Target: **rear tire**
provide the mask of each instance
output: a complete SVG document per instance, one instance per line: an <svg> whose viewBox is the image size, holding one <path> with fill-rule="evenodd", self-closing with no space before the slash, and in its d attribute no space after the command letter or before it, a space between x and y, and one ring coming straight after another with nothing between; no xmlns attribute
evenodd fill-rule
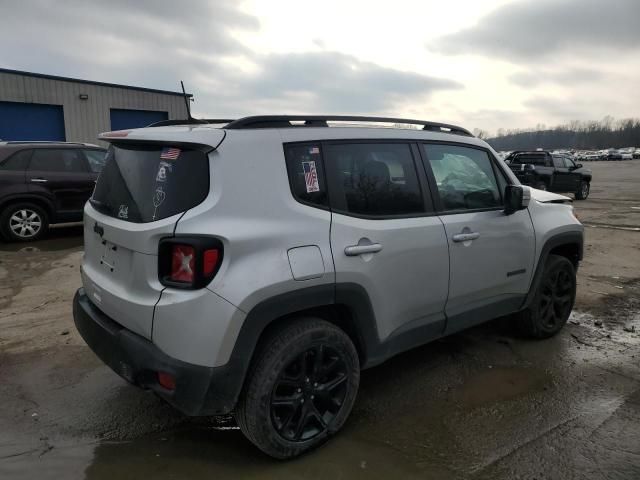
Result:
<svg viewBox="0 0 640 480"><path fill-rule="evenodd" d="M516 319L520 332L527 336L540 339L551 337L560 331L568 320L574 304L576 293L576 275L574 265L565 257L550 254L545 263L543 273L531 304L528 308L518 313Z"/></svg>
<svg viewBox="0 0 640 480"><path fill-rule="evenodd" d="M11 242L25 242L34 241L42 238L49 228L49 217L46 211L36 204L28 202L21 202L12 204L6 207L0 215L0 232L5 240Z"/></svg>
<svg viewBox="0 0 640 480"><path fill-rule="evenodd" d="M293 458L324 443L343 426L354 404L359 384L360 372L358 354L349 337L340 329L326 321L314 318L298 318L272 334L262 342L257 359L249 373L247 381L236 411L236 418L241 430L250 441L266 454L278 459Z"/></svg>
<svg viewBox="0 0 640 480"><path fill-rule="evenodd" d="M588 196L590 192L590 183L585 181L582 181L578 186L578 188L575 194L575 199L578 200L585 200Z"/></svg>

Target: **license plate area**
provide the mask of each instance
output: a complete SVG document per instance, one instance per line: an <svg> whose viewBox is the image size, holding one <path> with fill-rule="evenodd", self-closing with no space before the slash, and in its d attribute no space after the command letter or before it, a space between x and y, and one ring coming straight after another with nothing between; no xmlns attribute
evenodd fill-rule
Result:
<svg viewBox="0 0 640 480"><path fill-rule="evenodd" d="M100 264L104 269L113 273L116 269L118 262L118 246L110 242L104 240L102 241L103 249L102 255L100 260Z"/></svg>

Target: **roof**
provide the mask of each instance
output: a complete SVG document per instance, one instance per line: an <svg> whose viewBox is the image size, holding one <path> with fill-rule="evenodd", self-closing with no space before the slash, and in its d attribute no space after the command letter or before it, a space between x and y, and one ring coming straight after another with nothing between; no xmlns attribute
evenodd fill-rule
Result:
<svg viewBox="0 0 640 480"><path fill-rule="evenodd" d="M107 87L127 89L151 93L155 93L167 95L183 96L182 92L169 91L165 90L147 88L143 87L117 84L102 82L66 77L45 74L15 70L0 68L0 73L4 73L51 80L62 81L98 86ZM188 98L194 95L187 93Z"/></svg>

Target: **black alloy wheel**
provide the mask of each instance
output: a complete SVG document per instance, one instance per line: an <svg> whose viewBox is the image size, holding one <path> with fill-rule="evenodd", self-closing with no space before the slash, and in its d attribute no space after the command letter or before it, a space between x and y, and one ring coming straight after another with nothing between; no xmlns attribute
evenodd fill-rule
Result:
<svg viewBox="0 0 640 480"><path fill-rule="evenodd" d="M309 440L326 431L327 427L335 418L344 402L347 392L347 380L346 363L339 353L330 347L320 344L300 354L280 373L271 396L271 416L274 428L284 439L295 442Z"/></svg>
<svg viewBox="0 0 640 480"><path fill-rule="evenodd" d="M544 269L529 307L516 314L517 325L522 333L533 338L548 338L559 332L567 322L574 305L576 293L576 273L574 265L567 257L555 255L549 255L544 265Z"/></svg>
<svg viewBox="0 0 640 480"><path fill-rule="evenodd" d="M549 276L543 280L539 297L539 305L538 307L543 325L546 329L551 330L556 329L560 323L564 324L571 311L575 294L575 280L567 269L557 269Z"/></svg>

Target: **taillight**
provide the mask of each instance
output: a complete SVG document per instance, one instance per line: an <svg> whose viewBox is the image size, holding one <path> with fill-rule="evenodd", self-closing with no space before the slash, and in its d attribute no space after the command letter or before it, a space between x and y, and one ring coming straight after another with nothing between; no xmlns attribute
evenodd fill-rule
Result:
<svg viewBox="0 0 640 480"><path fill-rule="evenodd" d="M192 283L194 279L195 257L195 251L192 246L184 245L173 245L171 253L172 265L171 267L170 280L177 282L185 282Z"/></svg>
<svg viewBox="0 0 640 480"><path fill-rule="evenodd" d="M179 236L160 240L158 260L158 268L159 280L163 285L178 288L195 289L202 288L209 284L216 274L222 262L223 254L223 245L217 238L201 236L186 237Z"/></svg>

